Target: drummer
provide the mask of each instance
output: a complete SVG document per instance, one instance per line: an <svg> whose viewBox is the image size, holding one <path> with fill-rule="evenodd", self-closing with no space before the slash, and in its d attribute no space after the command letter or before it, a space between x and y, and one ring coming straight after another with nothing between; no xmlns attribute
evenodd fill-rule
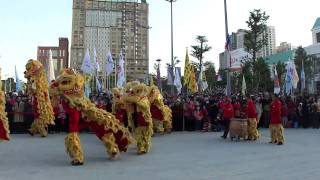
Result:
<svg viewBox="0 0 320 180"><path fill-rule="evenodd" d="M225 97L225 102L223 106L223 119L225 126L224 134L221 137L225 139L226 139L229 132L229 127L231 118L235 117L234 116L234 110L233 106L231 102L231 99L227 97L226 99Z"/></svg>
<svg viewBox="0 0 320 180"><path fill-rule="evenodd" d="M260 135L257 129L257 117L256 108L254 102L254 96L251 95L250 97L248 96L246 97L247 105L245 109L245 112L248 119L248 139L246 140L254 140L254 141L258 139Z"/></svg>
<svg viewBox="0 0 320 180"><path fill-rule="evenodd" d="M284 141L284 129L282 125L281 116L281 106L282 108L281 102L277 94L275 94L272 96L271 111L271 118L269 127L271 135L271 141L268 143L273 143L279 145L283 145Z"/></svg>

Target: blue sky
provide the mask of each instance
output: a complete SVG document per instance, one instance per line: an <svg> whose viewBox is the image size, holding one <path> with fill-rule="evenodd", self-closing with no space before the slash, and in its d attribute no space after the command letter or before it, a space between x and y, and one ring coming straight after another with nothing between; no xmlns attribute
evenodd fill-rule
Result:
<svg viewBox="0 0 320 180"><path fill-rule="evenodd" d="M36 57L37 46L58 45L58 37L71 37L72 19L72 0L11 0L1 2L0 11L0 20L1 24L0 33L0 65L2 68L2 76L14 76L14 66L16 65L19 72L20 79L23 76L24 66L28 59ZM277 45L284 41L291 43L294 47L299 45L306 46L312 44L311 33L311 29L317 17L320 17L320 13L318 9L320 6L320 0L314 0L297 1L287 0L228 0L229 31L235 31L240 28L246 28L245 22L248 18L249 12L255 8L260 8L267 12L270 16L269 25L275 26L276 32L276 41ZM194 38L198 35L204 35L208 37L209 44L213 48L209 53L205 54L205 60L214 62L218 66L218 54L223 51L225 38L223 3L223 0L178 0L174 5L174 55L183 61L186 47L189 47L195 43ZM165 63L170 62L170 4L164 0L149 0L150 8L149 24L152 28L150 30L150 45L149 49L150 53L150 71L153 71L153 63L158 58L162 59L162 66L161 73L165 75Z"/></svg>

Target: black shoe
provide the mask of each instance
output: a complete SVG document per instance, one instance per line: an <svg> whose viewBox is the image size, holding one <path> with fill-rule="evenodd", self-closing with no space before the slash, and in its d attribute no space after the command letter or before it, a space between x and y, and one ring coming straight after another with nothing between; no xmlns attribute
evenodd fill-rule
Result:
<svg viewBox="0 0 320 180"><path fill-rule="evenodd" d="M34 134L29 130L28 129L27 133L32 136L34 136Z"/></svg>
<svg viewBox="0 0 320 180"><path fill-rule="evenodd" d="M278 142L277 145L283 145L283 143L282 142Z"/></svg>
<svg viewBox="0 0 320 180"><path fill-rule="evenodd" d="M83 165L83 162L76 161L72 161L71 164L73 166L79 166Z"/></svg>
<svg viewBox="0 0 320 180"><path fill-rule="evenodd" d="M226 139L226 136L222 135L221 138Z"/></svg>

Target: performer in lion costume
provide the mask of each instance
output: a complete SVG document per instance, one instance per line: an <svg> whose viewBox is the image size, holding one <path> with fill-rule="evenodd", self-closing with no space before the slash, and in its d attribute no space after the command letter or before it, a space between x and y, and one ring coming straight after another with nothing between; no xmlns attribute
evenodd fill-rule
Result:
<svg viewBox="0 0 320 180"><path fill-rule="evenodd" d="M137 154L144 154L150 151L151 145L151 138L153 134L153 125L150 110L150 104L148 100L148 90L147 86L141 83L137 82L128 82L125 88L125 92L123 99L125 103L128 116L128 125L130 129L134 132L137 143Z"/></svg>
<svg viewBox="0 0 320 180"><path fill-rule="evenodd" d="M54 125L54 114L48 91L48 84L47 77L45 73L44 68L40 61L30 59L26 65L26 70L24 73L27 80L27 91L28 95L32 97L33 101L34 121L31 126L31 127L28 131L30 135L34 136L32 135L39 133L43 137L47 137L47 131L48 125Z"/></svg>
<svg viewBox="0 0 320 180"><path fill-rule="evenodd" d="M112 99L112 112L121 123L122 124L126 127L128 126L127 113L125 108L125 104L123 100L123 89L119 88L113 88L112 91L113 98Z"/></svg>
<svg viewBox="0 0 320 180"><path fill-rule="evenodd" d="M149 87L149 92L148 97L150 104L150 109L152 117L153 123L153 127L155 132L162 133L165 131L168 132L170 132L172 128L172 115L171 110L168 106L164 105L163 98L157 86L151 85L153 86Z"/></svg>
<svg viewBox="0 0 320 180"><path fill-rule="evenodd" d="M110 159L115 160L118 156L120 152L126 152L129 144L134 142L134 140L131 136L127 128L123 127L117 119L110 113L96 107L89 99L84 96L84 78L72 69L64 69L54 82L51 85L51 91L54 96L59 96L62 98L63 106L69 117L69 132L65 140L66 150L72 160L71 165L82 165L84 161L84 158L79 136L79 130L84 126L88 126L99 138L104 144L110 157ZM84 123L80 124L80 116L84 117Z"/></svg>
<svg viewBox="0 0 320 180"><path fill-rule="evenodd" d="M0 142L3 141L8 141L10 139L9 134L9 127L8 123L7 114L5 111L5 95L3 91L2 90L2 82L0 81ZM1 80L1 68L0 70L0 78Z"/></svg>

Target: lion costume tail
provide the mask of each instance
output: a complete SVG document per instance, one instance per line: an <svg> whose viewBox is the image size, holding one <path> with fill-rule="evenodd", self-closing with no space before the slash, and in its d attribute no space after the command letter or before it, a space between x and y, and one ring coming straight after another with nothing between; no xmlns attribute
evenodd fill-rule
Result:
<svg viewBox="0 0 320 180"><path fill-rule="evenodd" d="M112 138L112 142L105 142L109 146L113 148L117 148L121 152L126 152L129 144L136 143L134 139L131 135L128 129L124 127L120 124L120 121L115 118L115 116L110 113L98 108L86 98L85 97L81 98L69 101L71 106L76 108L87 118L86 122L90 129L104 142L105 137L112 135L111 140Z"/></svg>
<svg viewBox="0 0 320 180"><path fill-rule="evenodd" d="M164 116L164 121L163 123L165 131L171 131L172 127L172 111L166 104L163 108Z"/></svg>

